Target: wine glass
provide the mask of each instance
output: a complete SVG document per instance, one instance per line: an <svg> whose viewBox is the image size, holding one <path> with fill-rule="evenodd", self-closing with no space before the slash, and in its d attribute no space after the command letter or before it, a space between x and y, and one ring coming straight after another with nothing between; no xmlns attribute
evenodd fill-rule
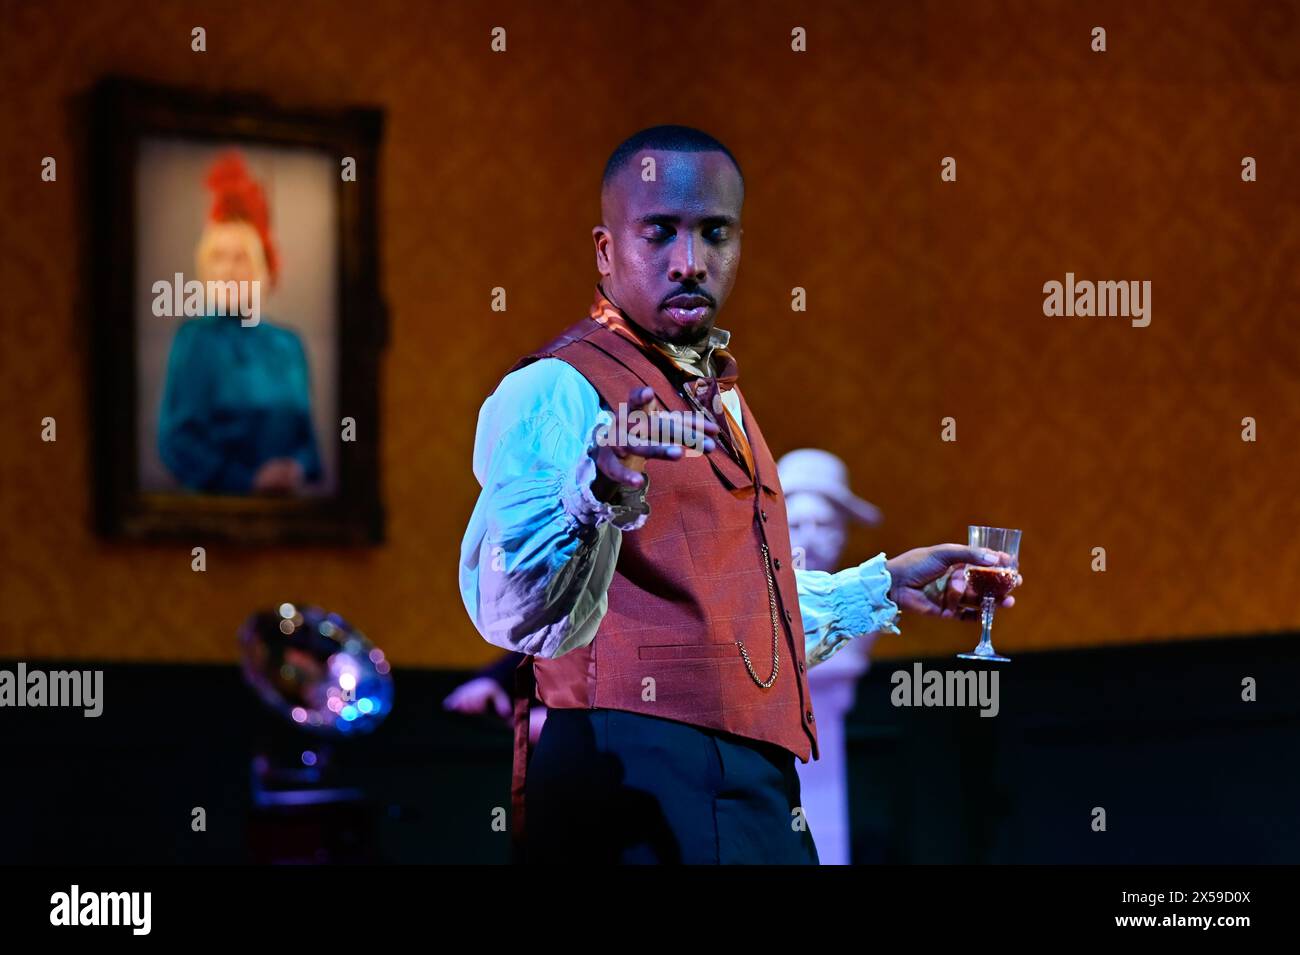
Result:
<svg viewBox="0 0 1300 955"><path fill-rule="evenodd" d="M967 586L981 599L981 619L982 631L979 643L972 653L957 654L958 658L1010 663L1010 658L996 654L991 642L991 632L995 608L1022 581L1018 569L1018 554L1022 530L983 526L968 526L968 543L970 547L986 548L1007 553L1011 558L1011 566L980 566L968 565L965 570Z"/></svg>

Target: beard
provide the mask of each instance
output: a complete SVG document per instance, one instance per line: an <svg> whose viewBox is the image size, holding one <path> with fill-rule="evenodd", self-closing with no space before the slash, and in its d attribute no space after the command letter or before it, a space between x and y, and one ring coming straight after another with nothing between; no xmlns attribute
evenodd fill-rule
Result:
<svg viewBox="0 0 1300 955"><path fill-rule="evenodd" d="M711 316L708 321L693 329L673 328L668 335L661 335L657 336L661 341L672 345L697 347L706 343L714 327L716 319Z"/></svg>

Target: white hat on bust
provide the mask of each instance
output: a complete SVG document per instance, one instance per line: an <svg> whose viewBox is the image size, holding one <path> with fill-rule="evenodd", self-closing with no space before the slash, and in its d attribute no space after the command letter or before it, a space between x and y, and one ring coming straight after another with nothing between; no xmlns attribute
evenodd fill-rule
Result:
<svg viewBox="0 0 1300 955"><path fill-rule="evenodd" d="M873 504L853 494L849 487L847 466L839 457L825 450L806 448L792 451L784 455L777 463L779 479L786 496L808 492L820 494L841 508L852 518L862 523L873 526L880 524L884 518L881 511Z"/></svg>

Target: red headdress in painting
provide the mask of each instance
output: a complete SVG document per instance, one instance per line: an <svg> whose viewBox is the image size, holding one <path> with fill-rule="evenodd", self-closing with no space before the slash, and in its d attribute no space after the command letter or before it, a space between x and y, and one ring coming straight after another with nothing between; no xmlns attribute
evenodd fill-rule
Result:
<svg viewBox="0 0 1300 955"><path fill-rule="evenodd" d="M276 247L270 233L269 209L264 190L250 175L243 158L237 151L228 151L218 157L209 171L205 184L213 192L213 202L209 212L209 220L216 223L238 221L247 222L258 232L272 285L276 283L279 271L279 260Z"/></svg>

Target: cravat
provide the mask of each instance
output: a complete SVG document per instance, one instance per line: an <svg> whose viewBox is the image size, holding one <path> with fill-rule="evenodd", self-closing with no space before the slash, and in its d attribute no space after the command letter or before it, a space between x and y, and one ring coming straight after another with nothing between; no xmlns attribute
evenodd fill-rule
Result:
<svg viewBox="0 0 1300 955"><path fill-rule="evenodd" d="M705 374L705 357L697 349L687 346L676 346L660 342L639 329L623 311L605 296L598 283L590 315L596 321L631 341L643 351L653 350L666 357L679 369L690 377L684 388L687 397L697 410L718 424L722 438L733 457L743 464L752 479L755 472L752 450L743 430L723 401L721 395L735 387L738 376L738 365L730 351L718 344L707 354L713 363L714 375Z"/></svg>

